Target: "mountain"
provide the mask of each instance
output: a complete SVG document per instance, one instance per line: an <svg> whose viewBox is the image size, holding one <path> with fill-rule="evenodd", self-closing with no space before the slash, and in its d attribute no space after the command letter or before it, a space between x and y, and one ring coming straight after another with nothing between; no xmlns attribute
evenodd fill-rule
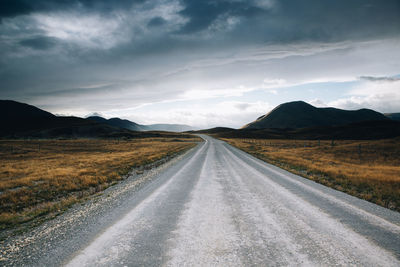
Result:
<svg viewBox="0 0 400 267"><path fill-rule="evenodd" d="M193 127L188 125L178 124L153 124L151 125L144 125L147 127L152 130L157 131L162 131L177 132L181 132L190 131L196 129Z"/></svg>
<svg viewBox="0 0 400 267"><path fill-rule="evenodd" d="M130 135L130 131L123 129L114 127L104 124L75 117L59 117L31 105L9 100L0 100L0 111L3 115L0 119L0 137L7 138L67 138L90 137L105 137L125 135Z"/></svg>
<svg viewBox="0 0 400 267"><path fill-rule="evenodd" d="M207 129L196 131L192 131L196 133L207 134L218 134L222 133L235 131L235 129L226 127L216 127L208 129Z"/></svg>
<svg viewBox="0 0 400 267"><path fill-rule="evenodd" d="M336 126L365 121L372 121L389 120L384 115L375 111L368 109L363 109L351 111L332 108L318 108L302 101L295 101L282 104L277 107L267 114L260 117L255 121L243 126L242 129L261 129L276 128L283 129L287 128L294 129L323 126Z"/></svg>
<svg viewBox="0 0 400 267"><path fill-rule="evenodd" d="M176 132L180 132L189 131L194 129L195 128L187 125L177 124L159 124L143 125L124 119L116 118L106 119L102 117L98 116L91 116L86 118L89 120L95 121L97 122L106 124L111 126L118 127L134 131L161 131Z"/></svg>
<svg viewBox="0 0 400 267"><path fill-rule="evenodd" d="M400 113L385 113L384 115L389 118L393 120L400 121Z"/></svg>
<svg viewBox="0 0 400 267"><path fill-rule="evenodd" d="M150 130L147 126L143 125L140 125L134 122L128 120L117 118L106 119L102 117L98 116L92 116L87 118L87 120L95 121L101 123L116 127L122 128L134 131L143 131Z"/></svg>
<svg viewBox="0 0 400 267"><path fill-rule="evenodd" d="M0 100L0 114L3 114L0 118L0 123L1 127L0 131L0 135L6 135L11 134L15 132L19 132L40 127L48 122L52 122L58 118L54 115L31 105L25 104L10 100Z"/></svg>
<svg viewBox="0 0 400 267"><path fill-rule="evenodd" d="M314 140L372 140L400 137L400 122L393 120L379 120L377 121L366 121L360 122L337 126L320 126L307 128L293 129L286 128L246 129L213 128L208 130L197 131L194 133L202 133L211 134L216 137L223 138L237 138L260 139L281 139Z"/></svg>
<svg viewBox="0 0 400 267"><path fill-rule="evenodd" d="M17 121L21 121L28 122L31 120L42 120L46 119L55 118L56 116L51 113L45 111L31 105L25 104L10 100L0 100L0 112L3 116L0 117L0 121L3 123L12 123Z"/></svg>
<svg viewBox="0 0 400 267"><path fill-rule="evenodd" d="M147 137L166 137L185 136L178 133L166 133L160 131L182 131L191 126L182 125L168 124L152 125L154 128L118 118L105 119L99 116L92 116L86 119L75 117L68 117L58 116L33 106L26 104L10 100L0 100L0 111L3 116L0 116L0 138L42 138L46 139L51 138L119 138L124 137L128 138Z"/></svg>

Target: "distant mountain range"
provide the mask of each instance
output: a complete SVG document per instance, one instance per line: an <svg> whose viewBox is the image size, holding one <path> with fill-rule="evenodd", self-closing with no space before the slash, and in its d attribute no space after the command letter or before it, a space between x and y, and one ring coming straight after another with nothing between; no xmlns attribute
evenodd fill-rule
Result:
<svg viewBox="0 0 400 267"><path fill-rule="evenodd" d="M294 129L324 126L336 126L365 121L371 121L388 120L390 119L381 113L368 109L363 109L352 111L333 108L318 108L302 101L295 101L282 104L277 107L267 114L260 117L255 121L248 124L242 127L244 129L269 129L273 128L286 129L284 128Z"/></svg>
<svg viewBox="0 0 400 267"><path fill-rule="evenodd" d="M106 124L110 126L122 128L134 131L144 131L151 130L144 125L140 125L131 121L118 118L105 119L105 118L98 116L91 116L85 119L89 120L96 121L96 122Z"/></svg>
<svg viewBox="0 0 400 267"><path fill-rule="evenodd" d="M107 124L114 127L118 127L134 131L160 131L177 132L181 132L188 131L196 129L196 128L191 126L179 124L159 124L145 125L141 125L131 121L123 119L117 118L106 119L102 117L98 116L91 116L86 119L91 120L92 120L97 122Z"/></svg>
<svg viewBox="0 0 400 267"><path fill-rule="evenodd" d="M160 131L179 132L184 132L193 130L197 130L198 128L187 125L181 124L153 124L149 125L142 125L146 127L147 127L151 130L156 131Z"/></svg>
<svg viewBox="0 0 400 267"><path fill-rule="evenodd" d="M0 118L0 137L5 138L77 138L86 137L84 138L110 137L130 137L163 136L167 135L156 131L172 131L176 129L186 129L183 127L191 128L190 126L173 124L155 125L152 129L151 125L147 126L137 124L128 120L123 120L118 118L106 119L96 116L85 119L76 117L69 117L57 116L34 106L10 100L0 100L0 114L4 114Z"/></svg>
<svg viewBox="0 0 400 267"><path fill-rule="evenodd" d="M373 139L390 138L400 136L400 113L383 114L367 109L352 111L330 108L318 108L301 101L296 101L280 105L267 114L262 116L238 130L230 128L218 127L211 129L191 132L213 134L220 137L300 139ZM125 137L129 138L140 137L153 137L178 134L169 133L161 131L188 131L193 128L187 125L169 124L141 125L128 120L117 118L106 119L99 116L93 116L86 118L56 116L50 113L30 105L9 100L0 100L0 126L0 138L114 138Z"/></svg>

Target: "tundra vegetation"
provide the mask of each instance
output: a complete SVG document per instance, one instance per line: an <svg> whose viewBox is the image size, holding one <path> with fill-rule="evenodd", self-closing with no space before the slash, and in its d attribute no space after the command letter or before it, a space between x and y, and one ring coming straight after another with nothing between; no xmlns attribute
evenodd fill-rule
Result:
<svg viewBox="0 0 400 267"><path fill-rule="evenodd" d="M232 145L251 154L260 159L322 184L394 210L400 211L400 138L380 140L357 141L345 140L326 140L322 141L256 139L228 138L221 138Z"/></svg>
<svg viewBox="0 0 400 267"><path fill-rule="evenodd" d="M183 152L195 146L195 141L200 141L199 138L186 135L185 138L142 138L127 140L35 140L28 141L20 140L0 140L0 229L12 228L26 222L38 223L44 219L58 214L73 204L101 191L125 177L131 170L151 164L167 157L171 157Z"/></svg>

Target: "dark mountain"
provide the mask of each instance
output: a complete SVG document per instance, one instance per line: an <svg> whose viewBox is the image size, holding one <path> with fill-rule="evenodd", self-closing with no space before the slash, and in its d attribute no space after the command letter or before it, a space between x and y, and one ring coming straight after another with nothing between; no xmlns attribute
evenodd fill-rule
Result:
<svg viewBox="0 0 400 267"><path fill-rule="evenodd" d="M389 118L393 120L400 121L400 113L385 113L384 115Z"/></svg>
<svg viewBox="0 0 400 267"><path fill-rule="evenodd" d="M57 117L50 113L28 104L20 103L15 101L9 100L0 100L0 114L3 114L0 118L0 123L13 124L17 125L20 122L28 123L32 120L37 121L45 120Z"/></svg>
<svg viewBox="0 0 400 267"><path fill-rule="evenodd" d="M398 137L400 136L400 122L392 120L380 120L376 121L366 121L336 126L323 126L295 129L281 129L277 128L257 129L234 129L228 130L225 128L222 129L216 128L211 131L206 130L203 132L222 138L239 138L262 139L288 139L311 140L333 140L365 140L382 139Z"/></svg>
<svg viewBox="0 0 400 267"><path fill-rule="evenodd" d="M46 123L55 121L57 118L56 116L50 113L30 105L10 100L0 100L0 111L2 115L0 118L0 122L1 126L0 133L2 135L6 135L31 129L39 128L46 124Z"/></svg>
<svg viewBox="0 0 400 267"><path fill-rule="evenodd" d="M142 131L151 130L146 126L137 124L137 123L128 120L117 118L106 119L99 116L92 116L87 118L87 120L95 121L101 123L116 127L122 128L134 131Z"/></svg>
<svg viewBox="0 0 400 267"><path fill-rule="evenodd" d="M177 124L161 124L143 125L124 119L116 118L106 119L102 117L98 116L91 116L86 118L89 120L95 121L97 122L107 124L111 126L118 127L130 130L137 131L161 131L176 132L180 132L189 131L194 129L195 128L187 125Z"/></svg>
<svg viewBox="0 0 400 267"><path fill-rule="evenodd" d="M88 120L95 121L99 123L104 123L105 125L108 121L108 120L102 117L98 116L90 116L86 118Z"/></svg>
<svg viewBox="0 0 400 267"><path fill-rule="evenodd" d="M295 129L311 127L325 126L329 127L365 121L370 121L389 120L384 115L375 111L368 109L363 109L352 111L344 110L333 108L318 108L306 103L302 101L296 101L282 104L277 107L267 114L258 118L257 120L242 127L244 129L269 129L273 128L284 129L286 128Z"/></svg>
<svg viewBox="0 0 400 267"><path fill-rule="evenodd" d="M8 100L0 100L0 112L4 115L0 117L0 137L7 138L67 138L90 137L104 137L118 135L129 135L130 131L123 129L114 127L104 124L75 117L59 117L33 106L26 104Z"/></svg>
<svg viewBox="0 0 400 267"><path fill-rule="evenodd" d="M206 130L192 131L196 133L211 134L222 133L226 132L230 132L235 131L235 129L226 127L213 127L215 128L205 129Z"/></svg>
<svg viewBox="0 0 400 267"><path fill-rule="evenodd" d="M151 125L145 125L143 126L147 127L152 130L157 131L161 131L178 132L183 132L193 130L195 128L188 125L178 124L153 124Z"/></svg>
<svg viewBox="0 0 400 267"><path fill-rule="evenodd" d="M130 121L117 118L113 118L108 120L98 116L93 116L89 119L85 119L76 117L69 117L57 116L33 106L26 104L8 100L0 100L0 111L3 116L0 117L0 138L42 138L46 139L51 138L121 138L166 137L183 137L190 136L177 133L171 133L152 131L152 129L144 125L140 125Z"/></svg>

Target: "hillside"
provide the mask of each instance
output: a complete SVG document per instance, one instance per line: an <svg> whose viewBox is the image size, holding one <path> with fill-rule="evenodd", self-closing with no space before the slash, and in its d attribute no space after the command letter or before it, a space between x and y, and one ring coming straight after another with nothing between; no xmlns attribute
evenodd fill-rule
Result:
<svg viewBox="0 0 400 267"><path fill-rule="evenodd" d="M0 118L0 122L1 126L0 131L0 135L4 135L11 134L15 132L24 131L31 129L39 128L40 127L48 122L53 122L57 117L50 113L30 105L10 100L0 100L0 111L2 115Z"/></svg>
<svg viewBox="0 0 400 267"><path fill-rule="evenodd" d="M215 128L206 129L197 131L193 131L193 132L203 134L216 134L228 132L236 131L235 129L226 127L213 127Z"/></svg>
<svg viewBox="0 0 400 267"><path fill-rule="evenodd" d="M392 138L400 136L400 122L392 120L381 120L379 121L367 121L335 126L322 126L297 129L281 129L277 128L261 129L242 129L226 131L228 130L217 131L213 130L209 131L206 130L201 132L208 134L211 134L217 137L224 138L241 138L264 139L287 139L310 140L372 140Z"/></svg>
<svg viewBox="0 0 400 267"><path fill-rule="evenodd" d="M400 121L400 113L385 113L384 115L389 118L393 120Z"/></svg>
<svg viewBox="0 0 400 267"><path fill-rule="evenodd" d="M149 125L143 125L146 127L150 129L150 130L159 131L181 132L189 131L194 129L194 127L188 125L180 124L153 124Z"/></svg>
<svg viewBox="0 0 400 267"><path fill-rule="evenodd" d="M46 139L61 138L142 138L149 137L188 138L192 136L179 133L165 132L166 127L172 126L176 130L181 129L182 125L160 125L158 128L164 127L164 129L153 129L144 125L140 125L130 121L117 118L107 119L97 116L93 116L89 118L85 119L77 117L68 117L58 116L31 105L9 100L0 100L0 112L5 115L0 118L0 138L5 139L13 139L36 138Z"/></svg>
<svg viewBox="0 0 400 267"><path fill-rule="evenodd" d="M260 117L255 121L243 126L242 129L270 129L272 128L283 129L287 128L294 129L323 126L336 126L365 121L370 121L389 120L384 115L375 111L368 109L363 109L351 111L332 108L318 108L306 103L302 101L296 101L294 102L285 103L278 106L266 115Z"/></svg>
<svg viewBox="0 0 400 267"><path fill-rule="evenodd" d="M1 127L0 130L0 137L5 138L60 138L99 137L126 136L133 135L130 131L124 129L113 127L100 123L76 117L59 117L31 105L9 100L0 100L0 112L5 115L0 118Z"/></svg>
<svg viewBox="0 0 400 267"><path fill-rule="evenodd" d="M117 118L106 119L102 117L98 116L91 116L86 119L113 126L126 129L134 131L160 131L177 132L181 132L193 130L195 128L188 125L178 124L158 124L144 125L138 124L129 120Z"/></svg>
<svg viewBox="0 0 400 267"><path fill-rule="evenodd" d="M372 140L392 138L400 136L400 122L391 120L379 120L377 121L365 121L342 125L326 127L318 127L298 129L294 130L294 136L301 137L298 139L330 139L353 140Z"/></svg>
<svg viewBox="0 0 400 267"><path fill-rule="evenodd" d="M102 117L98 116L92 116L87 118L87 120L90 120L109 125L110 126L122 128L134 131L141 131L150 130L149 128L143 125L140 125L134 122L128 120L117 118L106 119Z"/></svg>
<svg viewBox="0 0 400 267"><path fill-rule="evenodd" d="M3 115L0 119L2 121L13 121L22 119L26 120L35 119L52 118L57 117L51 113L47 112L36 107L28 104L18 102L11 100L0 100L0 111Z"/></svg>

